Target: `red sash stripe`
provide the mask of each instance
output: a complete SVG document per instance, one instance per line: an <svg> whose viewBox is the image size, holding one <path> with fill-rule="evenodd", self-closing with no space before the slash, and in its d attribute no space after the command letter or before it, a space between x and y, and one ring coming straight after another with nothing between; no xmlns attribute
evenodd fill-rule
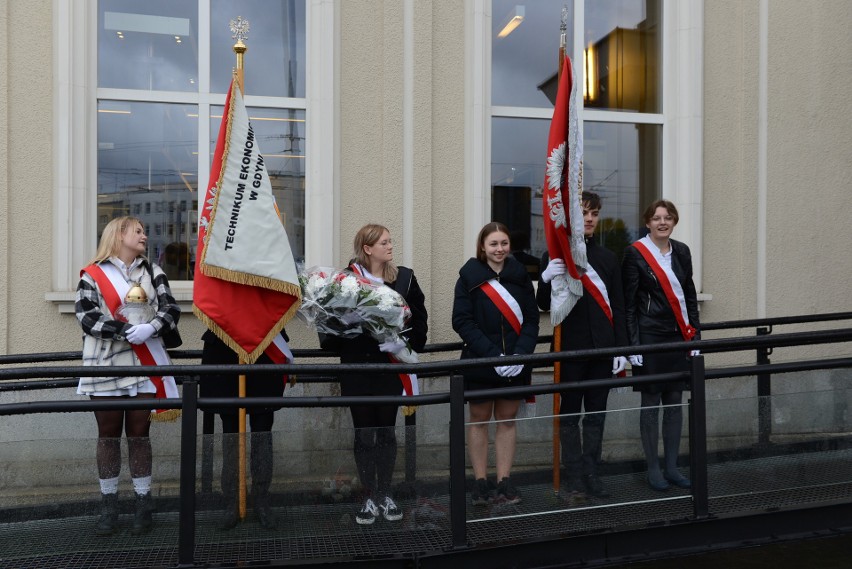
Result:
<svg viewBox="0 0 852 569"><path fill-rule="evenodd" d="M611 325L613 325L613 317L611 309L605 298L604 298L602 293L594 283L588 276L587 274L583 274L581 278L582 283L585 289L601 308L609 320Z"/></svg>
<svg viewBox="0 0 852 569"><path fill-rule="evenodd" d="M681 333L685 341L690 341L696 335L697 331L695 328L687 323L681 310L680 303L674 291L666 273L645 245L638 241L632 244L640 253L656 275L663 291L670 305Z"/></svg>
<svg viewBox="0 0 852 569"><path fill-rule="evenodd" d="M94 279L110 311L114 317L123 303L109 278L97 264L93 264L84 268L81 272L86 272ZM158 363L153 356L147 346L143 343L138 345L134 344L130 344L132 349L142 365L149 366L156 366ZM150 376L150 379L156 390L156 398L167 398L165 386L161 376ZM159 410L158 408L157 413L166 412L171 410Z"/></svg>
<svg viewBox="0 0 852 569"><path fill-rule="evenodd" d="M494 287L488 282L481 284L481 288L483 291L492 301L510 325L517 335L521 335L521 323L517 316L511 308Z"/></svg>

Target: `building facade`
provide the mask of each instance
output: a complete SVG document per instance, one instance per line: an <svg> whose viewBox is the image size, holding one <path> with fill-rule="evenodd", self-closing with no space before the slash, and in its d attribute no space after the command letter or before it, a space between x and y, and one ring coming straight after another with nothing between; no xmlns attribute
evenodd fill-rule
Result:
<svg viewBox="0 0 852 569"><path fill-rule="evenodd" d="M79 270L94 253L100 229L111 216L130 213L145 220L151 257L174 267L173 289L184 309L180 329L187 349L200 348L203 326L190 312L198 198L203 192L234 57L228 21L241 15L249 20L246 96L296 256L306 265L342 266L350 258L352 237L363 224L377 221L391 228L398 263L413 267L427 297L431 343L457 340L449 324L457 270L472 253L479 228L496 217L529 234L531 253L541 253L540 196L563 1L482 0L319 0L243 1L0 0L0 175L0 350L6 354L78 350L82 342L72 306ZM575 0L567 3L567 46L582 86L586 184L604 197L604 241L616 248L640 236L642 207L659 196L675 201L682 217L674 236L691 246L704 322L851 310L845 278L852 273L852 227L843 220L852 209L852 111L851 4L844 0ZM61 438L66 428L27 421L0 433L0 441ZM317 347L316 335L295 320L288 328L295 347ZM94 437L93 420L78 417L79 428ZM11 394L6 401L38 396Z"/></svg>

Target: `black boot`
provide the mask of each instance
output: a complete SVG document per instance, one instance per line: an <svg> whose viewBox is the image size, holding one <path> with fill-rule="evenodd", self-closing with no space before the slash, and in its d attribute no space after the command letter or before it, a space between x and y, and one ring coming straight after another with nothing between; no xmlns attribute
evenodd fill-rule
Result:
<svg viewBox="0 0 852 569"><path fill-rule="evenodd" d="M152 497L150 492L140 495L136 494L135 511L134 519L131 531L133 535L138 535L150 531L152 524L152 514L155 509Z"/></svg>
<svg viewBox="0 0 852 569"><path fill-rule="evenodd" d="M665 460L665 466L664 477L666 481L680 488L688 489L691 488L691 481L680 473L677 467L677 461L679 452L682 427L682 409L679 407L665 408L662 428L663 432L663 441Z"/></svg>
<svg viewBox="0 0 852 569"><path fill-rule="evenodd" d="M265 529L271 530L277 528L277 519L272 509L269 491L271 485L273 470L273 456L272 433L268 431L262 431L256 433L252 433L251 456L252 493L255 513L261 526Z"/></svg>
<svg viewBox="0 0 852 569"><path fill-rule="evenodd" d="M238 500L238 463L238 434L227 433L222 435L223 458L221 478L221 488L225 503L225 509L218 523L218 528L224 531L231 530L239 523Z"/></svg>
<svg viewBox="0 0 852 569"><path fill-rule="evenodd" d="M640 432L642 443L647 465L647 474L649 486L654 490L661 491L667 491L670 487L669 483L664 479L659 463L658 447L659 435L659 415L657 407L643 407L640 411Z"/></svg>
<svg viewBox="0 0 852 569"><path fill-rule="evenodd" d="M95 530L95 534L101 536L111 535L115 532L118 516L118 498L117 494L102 494L102 501L101 512Z"/></svg>

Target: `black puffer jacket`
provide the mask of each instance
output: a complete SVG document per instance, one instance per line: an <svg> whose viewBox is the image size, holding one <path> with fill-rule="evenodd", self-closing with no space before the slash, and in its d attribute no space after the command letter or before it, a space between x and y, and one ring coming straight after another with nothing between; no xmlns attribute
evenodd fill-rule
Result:
<svg viewBox="0 0 852 569"><path fill-rule="evenodd" d="M630 246L625 249L622 265L622 271L627 331L630 345L640 345L640 330L658 334L666 334L679 331L675 316L659 282L652 269L635 247ZM692 278L693 270L690 250L686 244L670 239L672 250L672 269L683 289L690 324L698 331L693 339L700 340L700 328L697 295Z"/></svg>
<svg viewBox="0 0 852 569"><path fill-rule="evenodd" d="M471 257L459 272L460 277L456 283L452 322L453 327L465 344L461 358L497 357L503 354L529 354L534 352L539 330L539 315L532 283L524 266L513 258L507 258L500 274L495 273L488 264ZM496 306L481 289L481 285L496 277L519 304L523 317L520 336L516 333ZM469 379L501 380L492 366L465 370L464 377ZM531 373L530 368L526 366L521 376L528 377Z"/></svg>

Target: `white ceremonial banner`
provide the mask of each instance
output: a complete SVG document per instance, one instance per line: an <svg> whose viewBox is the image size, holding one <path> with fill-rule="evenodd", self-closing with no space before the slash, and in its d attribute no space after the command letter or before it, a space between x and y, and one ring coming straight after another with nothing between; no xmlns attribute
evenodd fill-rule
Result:
<svg viewBox="0 0 852 569"><path fill-rule="evenodd" d="M205 275L229 281L291 293L299 288L296 267L286 232L277 212L267 171L238 86L233 81L229 111L231 116L227 122L228 133L219 180L211 192L212 198L203 211L210 212L209 217L202 215L201 224L206 226L206 240L200 267Z"/></svg>

